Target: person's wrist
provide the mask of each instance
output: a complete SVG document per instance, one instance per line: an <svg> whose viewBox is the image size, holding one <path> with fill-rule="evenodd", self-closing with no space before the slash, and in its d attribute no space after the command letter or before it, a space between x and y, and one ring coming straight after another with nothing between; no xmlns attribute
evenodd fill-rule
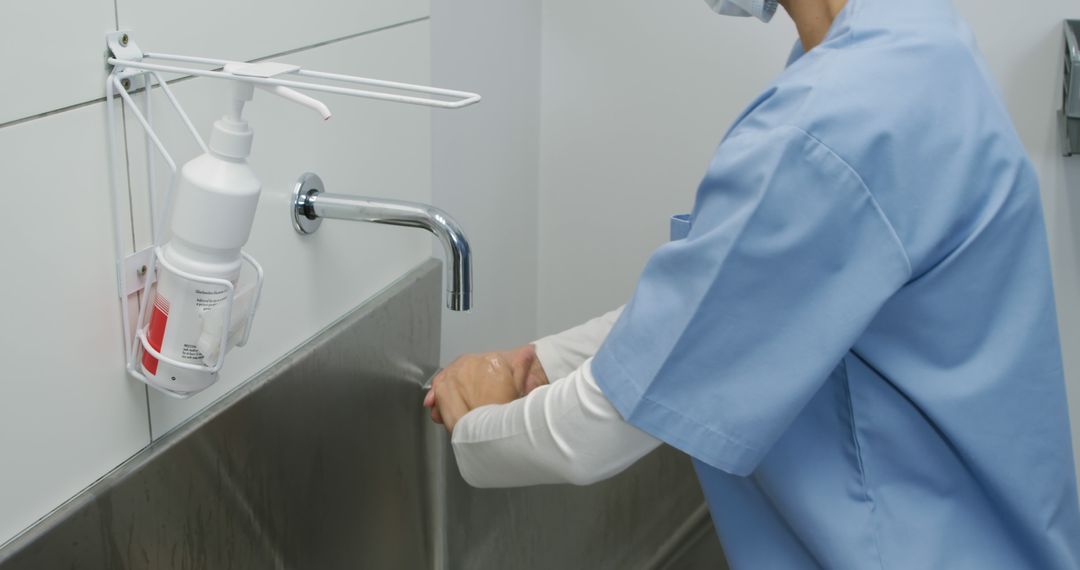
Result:
<svg viewBox="0 0 1080 570"><path fill-rule="evenodd" d="M526 378L523 391L526 395L533 390L550 382L542 361L539 357L534 343L531 343L526 346L530 353L529 368L526 374Z"/></svg>
<svg viewBox="0 0 1080 570"><path fill-rule="evenodd" d="M557 380L572 371L561 350L558 344L550 340L551 337L546 337L530 343L535 347L535 353L539 369L543 371L544 377L547 381Z"/></svg>

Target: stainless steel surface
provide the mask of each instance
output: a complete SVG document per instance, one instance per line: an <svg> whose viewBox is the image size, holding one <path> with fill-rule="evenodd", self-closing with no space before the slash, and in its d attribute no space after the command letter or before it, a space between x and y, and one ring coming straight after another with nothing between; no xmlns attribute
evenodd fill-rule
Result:
<svg viewBox="0 0 1080 570"><path fill-rule="evenodd" d="M1071 156L1080 154L1080 20L1066 20L1064 26L1064 44L1065 50L1064 57L1063 100L1062 109L1059 113L1060 128L1064 156Z"/></svg>
<svg viewBox="0 0 1080 570"><path fill-rule="evenodd" d="M725 558L718 539L707 506L703 503L675 532L668 541L645 567L657 570L720 569L726 568Z"/></svg>
<svg viewBox="0 0 1080 570"><path fill-rule="evenodd" d="M1066 20L1064 24L1064 33L1065 37L1064 44L1065 51L1064 58L1064 102L1063 109L1067 117L1080 119L1080 20Z"/></svg>
<svg viewBox="0 0 1080 570"><path fill-rule="evenodd" d="M443 245L445 256L447 299L447 308L457 311L469 311L472 306L472 257L469 243L463 231L447 213L430 205L411 202L387 200L339 194L326 193L321 179L313 173L305 173L300 177L294 190L291 212L294 228L302 234L314 234L323 218L366 222L424 229L435 235Z"/></svg>
<svg viewBox="0 0 1080 570"><path fill-rule="evenodd" d="M698 522L704 502L690 460L681 453L665 445L613 479L586 488L562 485L500 490L473 489L462 480L450 455L445 496L447 560L450 569L546 570L551 569L611 570L678 568L674 563L681 558L684 544L702 542L701 533L687 533L687 521ZM726 566L722 556L706 564L680 568L723 570ZM718 542L709 520L704 522L711 532L703 540Z"/></svg>
<svg viewBox="0 0 1080 570"><path fill-rule="evenodd" d="M438 263L432 260L174 432L162 438L0 551L0 570L52 569L240 569L417 569L518 570L543 569L724 568L715 548L689 547L716 537L703 531L703 500L687 458L664 447L616 478L590 487L549 486L515 490L470 489L458 475L444 430L432 424L420 406L424 382L437 368L440 309L435 299L440 283ZM685 552L699 553L687 567Z"/></svg>

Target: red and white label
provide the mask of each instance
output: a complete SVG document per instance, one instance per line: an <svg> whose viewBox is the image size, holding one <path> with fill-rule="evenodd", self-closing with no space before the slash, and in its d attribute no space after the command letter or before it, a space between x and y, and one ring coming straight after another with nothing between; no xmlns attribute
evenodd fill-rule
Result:
<svg viewBox="0 0 1080 570"><path fill-rule="evenodd" d="M147 339L151 347L160 353L165 333L170 307L170 302L159 294L155 296L154 305L148 328ZM143 367L152 375L157 375L158 359L148 353L144 352L143 357Z"/></svg>

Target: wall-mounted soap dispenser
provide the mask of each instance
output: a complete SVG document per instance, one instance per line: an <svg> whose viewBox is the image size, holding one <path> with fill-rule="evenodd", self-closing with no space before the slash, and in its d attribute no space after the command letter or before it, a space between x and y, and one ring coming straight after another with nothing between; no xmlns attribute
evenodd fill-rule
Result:
<svg viewBox="0 0 1080 570"><path fill-rule="evenodd" d="M1080 153L1080 40L1080 20L1066 20L1065 25L1065 46L1063 92L1063 107L1060 114L1063 149L1063 155L1070 156Z"/></svg>
<svg viewBox="0 0 1080 570"><path fill-rule="evenodd" d="M256 87L313 109L324 119L331 117L328 107L297 89L447 109L463 108L481 100L477 94L303 69L298 66L272 62L254 63L144 52L132 42L128 31L107 33L111 71L106 81L107 138L110 151L118 283L125 340L126 369L129 375L173 397L185 398L214 384L229 349L245 345L257 307L263 278L262 267L241 249L250 235L262 184L247 162L254 134L242 114ZM129 199L121 170L122 151L115 101L118 96L146 135L150 225L154 246L128 254L124 240L125 213L122 207ZM161 72L226 79L234 82L226 115L214 123L209 144L204 142L162 77ZM153 129L150 100L155 81L204 153L179 168ZM172 174L166 191L160 195L156 189L152 148L156 150ZM138 315L133 321L129 314L129 299L141 292ZM145 102L141 108L127 90L141 86ZM333 84L334 83L393 89L397 94ZM152 63L148 60L178 61L181 65Z"/></svg>
<svg viewBox="0 0 1080 570"><path fill-rule="evenodd" d="M243 261L241 248L249 238L262 185L247 161L252 147L253 132L243 114L245 104L253 98L254 84L234 83L228 113L214 123L207 151L182 166L169 225L170 240L161 247L161 262L165 270L159 271L147 333L149 345L160 354L192 366L181 367L161 361L150 353L142 354L142 371L150 383L176 393L199 392L215 382L217 373L205 364L219 361L222 330L227 332L226 347L234 346L241 339L250 323L235 317L224 328L223 303L229 296L229 286L185 279L183 273L228 281L237 287ZM328 108L318 101L283 87L265 90L313 108L326 120L331 116ZM249 287L236 293L234 314L238 317L256 301L256 289ZM273 65L246 64L243 72L270 77L278 72Z"/></svg>

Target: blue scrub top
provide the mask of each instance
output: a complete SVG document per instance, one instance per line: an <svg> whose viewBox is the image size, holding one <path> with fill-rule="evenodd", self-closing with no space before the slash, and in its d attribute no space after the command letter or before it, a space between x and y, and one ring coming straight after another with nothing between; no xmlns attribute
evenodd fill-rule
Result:
<svg viewBox="0 0 1080 570"><path fill-rule="evenodd" d="M968 28L946 0L850 0L821 45L804 55L797 52L783 74L742 114L718 148L699 189L688 236L658 249L649 261L631 301L593 362L592 371L605 394L629 422L693 456L725 551L734 568L1049 569L1080 568L1080 518L1046 237L1036 176Z"/></svg>

